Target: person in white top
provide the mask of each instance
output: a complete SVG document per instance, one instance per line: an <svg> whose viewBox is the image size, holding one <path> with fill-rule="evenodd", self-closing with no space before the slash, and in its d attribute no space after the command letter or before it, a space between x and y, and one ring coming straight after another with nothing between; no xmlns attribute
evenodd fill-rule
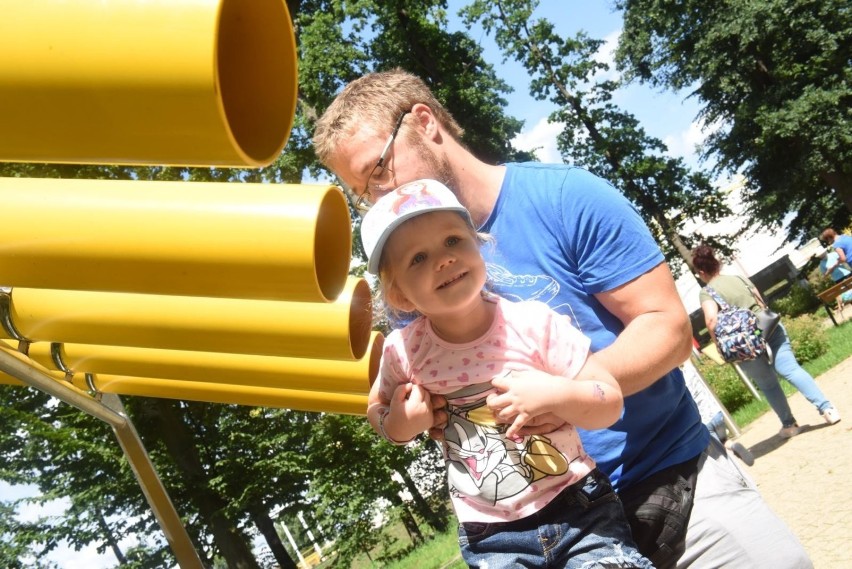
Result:
<svg viewBox="0 0 852 569"><path fill-rule="evenodd" d="M459 540L464 560L472 567L583 566L653 567L636 549L621 505L608 479L585 452L575 427L597 429L611 426L622 413L623 398L616 380L589 355L590 340L572 325L569 318L536 301L514 303L485 292L486 270L480 251L481 242L468 213L450 190L436 180L419 180L403 185L379 199L362 220L361 233L370 272L379 275L384 299L391 309L417 315L411 323L387 337L379 375L369 398L368 419L376 430L392 443L404 444L434 425L430 394L440 394L447 398L449 419L443 442L451 500L460 523ZM529 420L549 414L560 428L546 435L528 434L523 427Z"/></svg>

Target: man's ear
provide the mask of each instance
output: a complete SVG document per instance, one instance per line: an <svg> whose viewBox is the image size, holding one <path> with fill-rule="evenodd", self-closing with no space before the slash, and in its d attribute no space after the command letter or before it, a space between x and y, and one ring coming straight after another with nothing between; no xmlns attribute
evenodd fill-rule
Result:
<svg viewBox="0 0 852 569"><path fill-rule="evenodd" d="M408 299L398 287L392 284L385 289L385 297L388 303L395 309L405 312L411 312L417 309L412 302L408 300Z"/></svg>
<svg viewBox="0 0 852 569"><path fill-rule="evenodd" d="M423 131L426 138L435 141L441 137L441 130L440 125L432 110L428 105L421 103L417 103L412 106L411 112L416 118L418 125Z"/></svg>

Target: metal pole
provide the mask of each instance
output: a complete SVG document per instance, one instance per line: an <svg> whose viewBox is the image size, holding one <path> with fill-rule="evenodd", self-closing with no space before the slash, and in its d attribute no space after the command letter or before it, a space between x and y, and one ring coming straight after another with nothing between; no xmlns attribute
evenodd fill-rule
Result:
<svg viewBox="0 0 852 569"><path fill-rule="evenodd" d="M204 568L201 560L172 502L155 469L131 420L127 417L122 403L117 394L101 394L102 403L127 419L122 426L112 426L116 436L131 466L143 492L157 519L166 538L182 569Z"/></svg>
<svg viewBox="0 0 852 569"><path fill-rule="evenodd" d="M754 386L751 381L742 370L737 362L732 363L732 364L737 373L745 385L752 394L756 399L761 400L761 396Z"/></svg>
<svg viewBox="0 0 852 569"><path fill-rule="evenodd" d="M96 399L72 386L55 380L35 367L24 355L0 345L0 370L84 412L109 424L113 429L124 452L177 560L182 569L202 569L203 565L164 487L161 482L135 429L117 395L104 394L105 403Z"/></svg>

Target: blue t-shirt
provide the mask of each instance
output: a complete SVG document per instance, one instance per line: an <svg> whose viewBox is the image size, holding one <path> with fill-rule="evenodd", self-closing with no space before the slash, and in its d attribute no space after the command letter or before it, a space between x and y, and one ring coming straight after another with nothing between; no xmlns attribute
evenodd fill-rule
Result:
<svg viewBox="0 0 852 569"><path fill-rule="evenodd" d="M831 249L820 262L819 267L821 272L825 274L828 267L837 264L837 266L831 272L830 277L833 281L838 282L844 279L852 273L847 263L842 263L838 264L839 256L835 249Z"/></svg>
<svg viewBox="0 0 852 569"><path fill-rule="evenodd" d="M649 271L664 261L658 246L632 204L607 182L582 169L561 165L525 163L507 165L506 175L495 208L480 230L494 235L495 243L483 246L491 285L495 292L511 300L540 300L559 312L570 315L575 325L591 339L593 352L612 344L624 325L592 295L616 288ZM676 368L644 391L625 398L622 418L607 430L579 431L585 448L618 489L626 488L662 469L697 456L709 443L709 434L687 389L680 370ZM655 338L648 337L649 349Z"/></svg>
<svg viewBox="0 0 852 569"><path fill-rule="evenodd" d="M852 236L844 234L836 236L833 246L834 249L840 249L844 251L846 258L846 262L852 263Z"/></svg>

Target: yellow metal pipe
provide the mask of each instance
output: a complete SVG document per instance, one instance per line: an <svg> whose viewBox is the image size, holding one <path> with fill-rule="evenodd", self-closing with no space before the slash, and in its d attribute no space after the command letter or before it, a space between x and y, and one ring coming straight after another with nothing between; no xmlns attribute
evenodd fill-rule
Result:
<svg viewBox="0 0 852 569"><path fill-rule="evenodd" d="M292 23L284 0L0 0L0 50L3 60L0 70L0 157L1 161L163 165L266 166L276 159L287 141L294 117L297 94L297 57Z"/></svg>
<svg viewBox="0 0 852 569"><path fill-rule="evenodd" d="M0 372L0 384L23 386L27 384L14 377L1 371ZM7 339L0 336L0 351L9 352L15 350L12 344L13 340ZM53 366L45 366L49 368Z"/></svg>
<svg viewBox="0 0 852 569"><path fill-rule="evenodd" d="M39 362L20 352L14 345L15 341L4 340L0 340L0 351L5 357L16 361L21 369L25 366L37 374L48 377L63 385L61 389L68 388L73 395L89 398L87 394L73 386L70 381L66 380L66 374L55 370L51 364L46 366ZM0 369L0 384L20 385L25 386L30 385L4 370ZM55 396L54 392L50 394Z"/></svg>
<svg viewBox="0 0 852 569"><path fill-rule="evenodd" d="M22 386L26 386L23 382L5 373L0 372L0 384L7 385Z"/></svg>
<svg viewBox="0 0 852 569"><path fill-rule="evenodd" d="M346 360L360 359L366 351L371 332L371 299L369 287L364 279L351 277L334 303L311 303L154 295L12 288L9 306L9 315L15 329L31 342L79 343L167 349Z"/></svg>
<svg viewBox="0 0 852 569"><path fill-rule="evenodd" d="M262 299L277 299L309 302L333 300L340 293L346 281L351 257L351 235L349 209L341 189L327 185L285 185L54 179L0 178L0 212L0 286Z"/></svg>
<svg viewBox="0 0 852 569"><path fill-rule="evenodd" d="M367 395L373 378L377 377L384 339L381 333L373 332L366 354L359 360L352 361L281 357L137 348L81 344L64 344L34 343L29 348L29 357L46 367L73 371L76 377L84 374L111 375L158 378L294 390L339 392Z"/></svg>
<svg viewBox="0 0 852 569"><path fill-rule="evenodd" d="M123 395L131 395L241 405L288 408L296 410L361 415L366 415L367 396L361 394L308 391L190 381L105 375L96 375L91 377L93 384L98 391ZM73 382L83 390L86 385L85 379L74 376Z"/></svg>

